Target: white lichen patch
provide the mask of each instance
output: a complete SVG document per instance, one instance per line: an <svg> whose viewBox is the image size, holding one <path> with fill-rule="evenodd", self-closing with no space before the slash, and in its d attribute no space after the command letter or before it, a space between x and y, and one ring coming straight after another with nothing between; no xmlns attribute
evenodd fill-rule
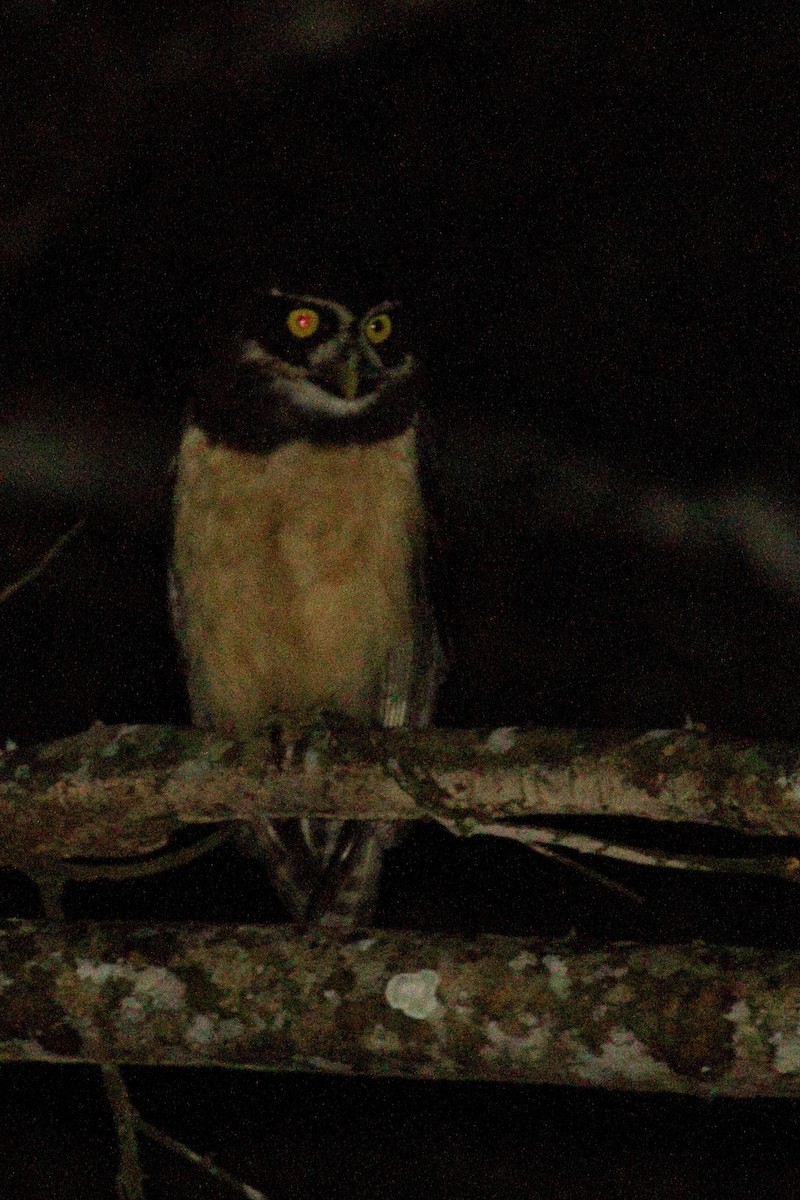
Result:
<svg viewBox="0 0 800 1200"><path fill-rule="evenodd" d="M4 990L10 986L12 986L14 982L12 978L8 976L0 969L0 991Z"/></svg>
<svg viewBox="0 0 800 1200"><path fill-rule="evenodd" d="M486 1027L486 1038L496 1050L523 1054L529 1059L539 1059L545 1051L551 1036L550 1031L534 1014L523 1013L516 1019L524 1026L529 1027L530 1032L520 1035L506 1033L498 1021L490 1020ZM486 1057L492 1057L491 1053Z"/></svg>
<svg viewBox="0 0 800 1200"><path fill-rule="evenodd" d="M770 1040L775 1047L774 1064L775 1071L782 1074L795 1074L800 1072L800 1037L796 1034L786 1035L779 1031L775 1031Z"/></svg>
<svg viewBox="0 0 800 1200"><path fill-rule="evenodd" d="M752 1019L749 1005L746 1000L740 998L731 1008L727 1013L723 1014L725 1019L734 1023L739 1027L751 1024Z"/></svg>
<svg viewBox="0 0 800 1200"><path fill-rule="evenodd" d="M746 1000L740 999L724 1014L724 1018L734 1024L733 1043L737 1051L745 1055L752 1054L759 1054L763 1041L762 1034L754 1017L750 1006Z"/></svg>
<svg viewBox="0 0 800 1200"><path fill-rule="evenodd" d="M305 774L312 774L316 773L320 770L321 758L319 751L311 746L305 753L303 757L303 769Z"/></svg>
<svg viewBox="0 0 800 1200"><path fill-rule="evenodd" d="M180 764L174 771L174 777L191 780L202 776L208 773L211 769L213 765L209 757L197 757L187 760Z"/></svg>
<svg viewBox="0 0 800 1200"><path fill-rule="evenodd" d="M121 1000L120 1008L126 1020L139 1021L145 1016L156 1011L178 1011L184 1006L186 989L184 984L174 973L163 967L151 966L139 969L127 963L114 963L85 958L76 961L76 975L79 980L92 985L99 990L110 981L120 981L131 986L131 992Z"/></svg>
<svg viewBox="0 0 800 1200"><path fill-rule="evenodd" d="M341 998L338 992L334 989L326 989L323 993L323 997L333 1007L339 1007L341 1003Z"/></svg>
<svg viewBox="0 0 800 1200"><path fill-rule="evenodd" d="M783 788L786 794L784 799L800 804L800 774L794 773L787 777L784 773L776 779L776 783Z"/></svg>
<svg viewBox="0 0 800 1200"><path fill-rule="evenodd" d="M655 1087L667 1085L672 1078L672 1073L668 1065L655 1059L647 1049L631 1031L620 1027L614 1027L598 1055L581 1048L576 1054L573 1071L579 1078L588 1083L601 1085L615 1078L621 1078L636 1084L650 1084Z"/></svg>
<svg viewBox="0 0 800 1200"><path fill-rule="evenodd" d="M602 963L596 969L583 976L583 982L589 983L611 978L621 979L627 974L629 969L627 965L616 967L612 967L607 963Z"/></svg>
<svg viewBox="0 0 800 1200"><path fill-rule="evenodd" d="M563 959L555 955L545 955L542 960L549 973L549 986L551 990L559 999L564 1000L568 998L571 986L568 967Z"/></svg>
<svg viewBox="0 0 800 1200"><path fill-rule="evenodd" d="M479 753L500 755L509 753L516 743L518 734L518 728L513 726L496 727L477 748Z"/></svg>
<svg viewBox="0 0 800 1200"><path fill-rule="evenodd" d="M440 981L439 973L430 969L423 969L412 973L401 973L394 976L387 983L385 993L387 1001L392 1008L401 1011L408 1017L419 1020L426 1020L438 1014L442 1007L436 997L436 990Z"/></svg>
<svg viewBox="0 0 800 1200"><path fill-rule="evenodd" d="M211 1041L213 1028L211 1018L204 1014L197 1014L187 1029L185 1035L187 1040L199 1044L204 1045Z"/></svg>
<svg viewBox="0 0 800 1200"><path fill-rule="evenodd" d="M94 959L77 959L76 964L76 975L79 980L91 982L100 989L109 980L121 978L126 975L125 967L116 963L105 962Z"/></svg>
<svg viewBox="0 0 800 1200"><path fill-rule="evenodd" d="M181 1009L185 1001L186 989L185 984L173 973L163 967L149 966L142 970L131 972L134 983L134 995L150 1010L168 1010L177 1011Z"/></svg>
<svg viewBox="0 0 800 1200"><path fill-rule="evenodd" d="M509 969L516 973L524 971L528 966L532 967L536 967L539 961L538 955L530 953L526 951L522 951L507 963Z"/></svg>
<svg viewBox="0 0 800 1200"><path fill-rule="evenodd" d="M795 1074L800 1073L800 1021L798 1021L793 1031L787 1032L778 1029L770 1036L770 1042L775 1048L773 1065L777 1072L783 1074Z"/></svg>

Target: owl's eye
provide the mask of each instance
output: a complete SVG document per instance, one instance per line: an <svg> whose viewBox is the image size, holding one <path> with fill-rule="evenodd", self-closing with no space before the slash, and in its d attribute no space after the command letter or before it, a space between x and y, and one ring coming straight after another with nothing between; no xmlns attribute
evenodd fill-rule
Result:
<svg viewBox="0 0 800 1200"><path fill-rule="evenodd" d="M372 317L367 321L364 330L367 339L374 345L378 345L384 342L390 337L392 330L392 321L388 314L384 313Z"/></svg>
<svg viewBox="0 0 800 1200"><path fill-rule="evenodd" d="M300 338L306 338L312 336L318 329L320 322L319 314L313 309L304 307L293 309L287 317L286 324L293 336Z"/></svg>

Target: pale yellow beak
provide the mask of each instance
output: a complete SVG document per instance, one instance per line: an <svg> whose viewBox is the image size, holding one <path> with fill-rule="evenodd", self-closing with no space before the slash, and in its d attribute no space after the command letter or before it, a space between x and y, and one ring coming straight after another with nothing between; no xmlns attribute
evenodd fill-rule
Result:
<svg viewBox="0 0 800 1200"><path fill-rule="evenodd" d="M355 352L351 352L341 366L341 391L345 399L351 401L355 399L358 389L359 381L358 354Z"/></svg>
<svg viewBox="0 0 800 1200"><path fill-rule="evenodd" d="M319 380L339 395L351 402L356 399L359 387L362 381L362 369L364 365L357 350L347 351L344 356L333 361L320 373Z"/></svg>

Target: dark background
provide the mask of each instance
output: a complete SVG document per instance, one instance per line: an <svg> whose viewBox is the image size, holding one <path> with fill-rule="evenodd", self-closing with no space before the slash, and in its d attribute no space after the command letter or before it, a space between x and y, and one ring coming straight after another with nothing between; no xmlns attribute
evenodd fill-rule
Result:
<svg viewBox="0 0 800 1200"><path fill-rule="evenodd" d="M5 100L0 468L0 587L25 573L79 517L87 524L43 574L0 606L0 735L25 743L83 729L91 722L186 720L182 681L171 638L163 583L171 459L176 451L186 390L206 323L249 283L325 278L331 295L402 296L419 327L432 425L438 600L452 660L438 719L459 726L516 723L649 729L702 721L715 734L798 741L800 554L798 477L798 101L795 78L800 19L704 4L382 3L163 5L20 1L3 6L0 56ZM723 1172L730 1196L798 1187L793 1108L520 1089L203 1074L204 1087L139 1071L141 1106L275 1196L375 1196L412 1186L421 1196L700 1195ZM796 943L798 905L790 889L758 882L637 877L643 909L511 846L452 845L446 836L419 830L388 870L381 917L388 923L620 937ZM12 1195L108 1195L109 1146L85 1138L104 1118L89 1073L5 1066L0 1080ZM220 856L158 889L74 889L70 914L252 919L279 918L257 874ZM36 912L35 896L10 878L5 912ZM331 1167L341 1142L353 1142L352 1166ZM199 1190L187 1170L168 1194ZM82 1179L94 1160L103 1183Z"/></svg>

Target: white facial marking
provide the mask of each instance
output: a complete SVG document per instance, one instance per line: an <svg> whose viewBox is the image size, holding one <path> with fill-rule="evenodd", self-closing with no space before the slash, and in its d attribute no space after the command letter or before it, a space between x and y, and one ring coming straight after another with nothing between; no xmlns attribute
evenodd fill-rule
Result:
<svg viewBox="0 0 800 1200"><path fill-rule="evenodd" d="M275 378L270 385L274 394L286 399L298 407L310 412L320 412L335 416L348 416L360 414L373 404L378 396L374 391L350 401L329 392L307 379L297 379Z"/></svg>

